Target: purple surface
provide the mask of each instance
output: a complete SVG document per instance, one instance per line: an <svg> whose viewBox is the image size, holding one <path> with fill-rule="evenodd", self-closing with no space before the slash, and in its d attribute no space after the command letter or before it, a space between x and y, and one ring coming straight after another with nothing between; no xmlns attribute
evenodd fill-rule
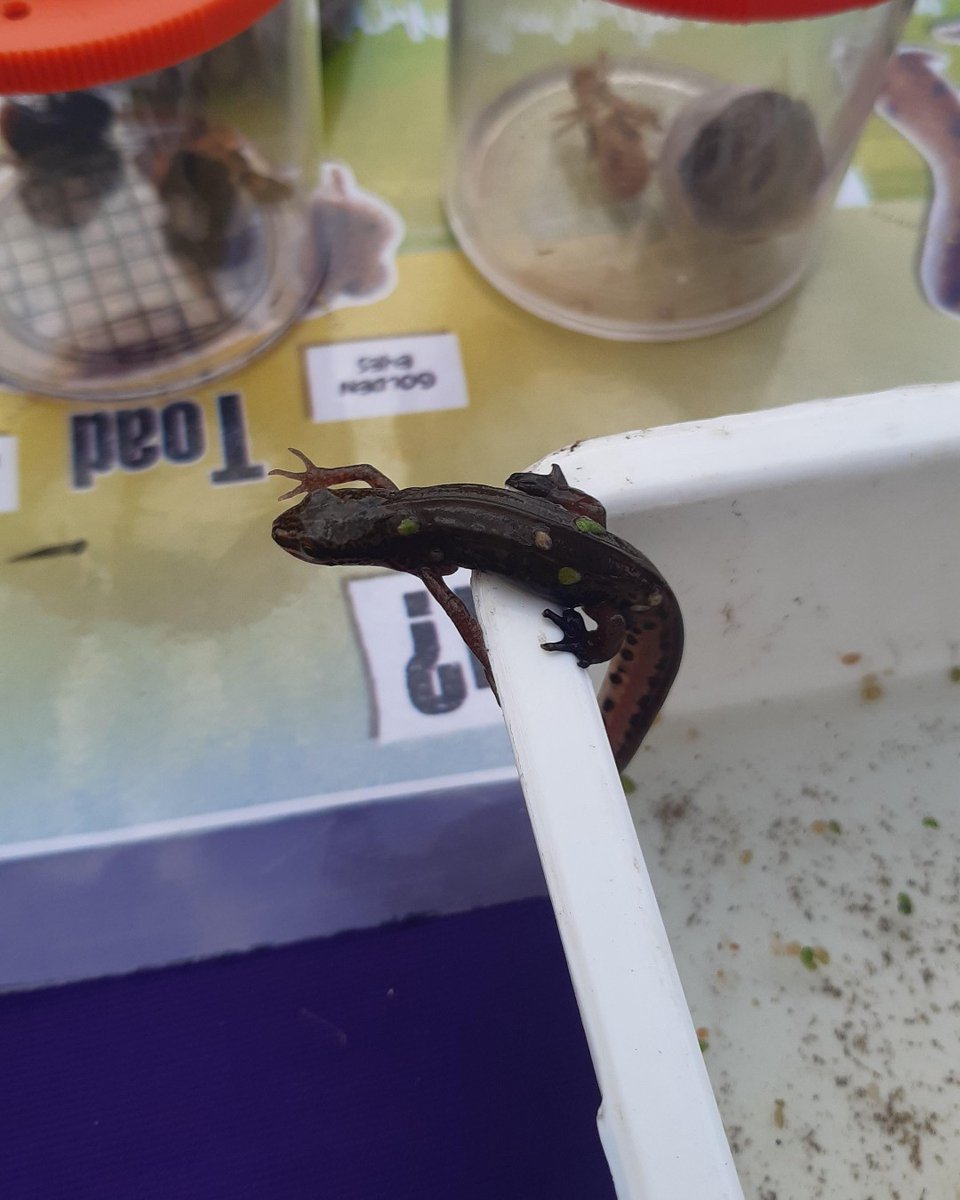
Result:
<svg viewBox="0 0 960 1200"><path fill-rule="evenodd" d="M288 815L79 848L32 853L0 861L0 988L36 988L245 952L255 946L277 946L380 925L417 913L456 913L545 894L546 888L523 797L516 780L455 786L424 794L396 795L382 802L327 805Z"/></svg>
<svg viewBox="0 0 960 1200"><path fill-rule="evenodd" d="M594 1121L599 1097L551 909L546 901L535 899L130 976L0 997L0 1196L5 1200L179 1200L380 1200L614 1200Z"/></svg>

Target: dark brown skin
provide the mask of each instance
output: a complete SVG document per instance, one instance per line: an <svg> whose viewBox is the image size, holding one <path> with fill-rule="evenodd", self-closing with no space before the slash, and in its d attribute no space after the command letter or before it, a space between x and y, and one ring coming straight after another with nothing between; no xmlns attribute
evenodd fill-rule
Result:
<svg viewBox="0 0 960 1200"><path fill-rule="evenodd" d="M441 578L461 567L504 575L561 608L543 613L561 629L563 638L543 646L544 650L572 652L581 667L614 659L598 698L618 768L623 769L635 753L665 700L680 665L683 643L682 617L674 594L653 564L631 545L606 531L605 510L598 500L569 486L556 464L546 476L528 472L511 475L504 489L474 483L400 489L374 468L365 464L334 468L317 467L298 451L293 451L305 464L304 472L271 471L299 481L282 499L305 492L304 498L273 521L272 538L289 553L309 563L378 565L418 576L448 614L494 684L480 626ZM356 481L368 484L368 488L331 488ZM588 631L578 608L597 623Z"/></svg>

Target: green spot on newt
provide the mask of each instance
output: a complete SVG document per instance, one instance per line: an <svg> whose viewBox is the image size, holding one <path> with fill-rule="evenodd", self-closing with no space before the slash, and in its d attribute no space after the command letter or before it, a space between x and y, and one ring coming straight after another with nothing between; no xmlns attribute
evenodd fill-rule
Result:
<svg viewBox="0 0 960 1200"><path fill-rule="evenodd" d="M938 829L940 825L939 821L935 818L931 816L923 817L921 824L925 827L933 829Z"/></svg>
<svg viewBox="0 0 960 1200"><path fill-rule="evenodd" d="M800 948L799 956L800 960L804 967L812 971L817 969L817 957L812 946L804 946Z"/></svg>
<svg viewBox="0 0 960 1200"><path fill-rule="evenodd" d="M910 915L913 911L913 905L910 896L904 892L899 892L897 898L897 907L899 912L904 915Z"/></svg>
<svg viewBox="0 0 960 1200"><path fill-rule="evenodd" d="M397 533L403 536L407 536L415 534L420 531L420 525L417 520L410 518L404 518L399 523L397 527Z"/></svg>
<svg viewBox="0 0 960 1200"><path fill-rule="evenodd" d="M560 568L557 574L557 579L560 584L566 586L575 584L581 581L582 577L581 573L572 567L566 566Z"/></svg>
<svg viewBox="0 0 960 1200"><path fill-rule="evenodd" d="M605 532L602 525L588 517L581 516L577 518L574 523L578 530L585 533L601 534Z"/></svg>

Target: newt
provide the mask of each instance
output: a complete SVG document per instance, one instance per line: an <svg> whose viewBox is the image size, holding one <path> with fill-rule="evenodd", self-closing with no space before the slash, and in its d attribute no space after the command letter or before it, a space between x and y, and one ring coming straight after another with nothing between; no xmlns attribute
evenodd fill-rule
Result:
<svg viewBox="0 0 960 1200"><path fill-rule="evenodd" d="M272 539L290 554L308 563L330 565L358 564L380 566L416 575L452 620L496 690L480 625L442 578L462 568L501 574L560 608L543 612L561 631L561 639L543 644L545 651L572 653L581 667L612 661L598 697L617 767L623 769L640 746L673 684L683 652L683 622L677 598L659 571L639 550L606 530L606 511L599 500L569 485L557 464L547 473L521 472L510 475L504 488L468 483L401 488L369 463L330 468L314 465L301 451L291 450L304 464L303 472L275 469L269 473L298 481L280 500L303 494L301 501L274 519ZM589 630L579 609L596 624Z"/></svg>

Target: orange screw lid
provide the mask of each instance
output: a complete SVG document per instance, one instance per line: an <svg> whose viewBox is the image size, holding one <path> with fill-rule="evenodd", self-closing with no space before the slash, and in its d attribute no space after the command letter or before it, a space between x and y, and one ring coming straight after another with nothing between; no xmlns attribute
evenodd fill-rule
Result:
<svg viewBox="0 0 960 1200"><path fill-rule="evenodd" d="M58 93L147 74L203 53L241 33L278 4L277 0L59 0L0 0L0 93Z"/></svg>

